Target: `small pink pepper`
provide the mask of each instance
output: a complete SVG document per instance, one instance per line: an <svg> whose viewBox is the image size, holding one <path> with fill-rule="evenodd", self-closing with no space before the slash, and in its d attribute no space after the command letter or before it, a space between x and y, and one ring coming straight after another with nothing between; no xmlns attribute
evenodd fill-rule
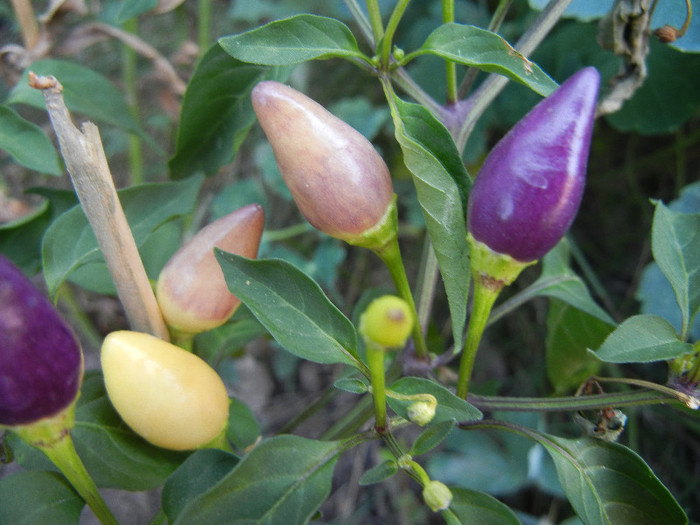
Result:
<svg viewBox="0 0 700 525"><path fill-rule="evenodd" d="M272 147L281 174L301 212L314 227L328 235L351 243L385 222L393 207L394 195L388 167L369 141L359 132L332 114L319 104L295 89L274 81L263 81L254 88L251 95L253 107L260 123Z"/></svg>
<svg viewBox="0 0 700 525"><path fill-rule="evenodd" d="M214 247L249 258L256 258L264 226L264 209L258 204L249 204L213 222L202 229L176 252L161 271L156 287L156 296L165 321L172 329L185 334L194 334L212 329L225 323L233 314L240 304L240 300L230 292L214 253Z"/></svg>

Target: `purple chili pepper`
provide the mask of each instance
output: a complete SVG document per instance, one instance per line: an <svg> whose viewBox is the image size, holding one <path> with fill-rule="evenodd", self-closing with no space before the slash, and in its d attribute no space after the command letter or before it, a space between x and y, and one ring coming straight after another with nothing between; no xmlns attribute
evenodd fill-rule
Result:
<svg viewBox="0 0 700 525"><path fill-rule="evenodd" d="M536 261L552 249L568 230L578 210L583 192L600 78L598 71L591 66L577 72L521 119L493 149L486 159L471 190L468 207L468 229L474 239L486 245L493 251L510 256L520 262Z"/></svg>
<svg viewBox="0 0 700 525"><path fill-rule="evenodd" d="M82 353L79 344L70 328L48 300L8 259L0 255L0 425L12 426L29 424L56 414L71 404L78 394L82 379L83 369Z"/></svg>

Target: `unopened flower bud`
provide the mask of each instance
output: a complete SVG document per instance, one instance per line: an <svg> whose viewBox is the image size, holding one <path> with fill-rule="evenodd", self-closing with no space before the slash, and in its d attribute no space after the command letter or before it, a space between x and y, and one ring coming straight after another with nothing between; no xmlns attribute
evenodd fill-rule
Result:
<svg viewBox="0 0 700 525"><path fill-rule="evenodd" d="M425 485L422 493L425 502L432 511L436 512L444 510L448 508L452 500L453 496L449 488L441 482L432 480Z"/></svg>
<svg viewBox="0 0 700 525"><path fill-rule="evenodd" d="M432 403L425 401L417 401L408 407L407 413L410 421L420 426L425 426L433 420L436 412L436 403Z"/></svg>
<svg viewBox="0 0 700 525"><path fill-rule="evenodd" d="M83 372L83 358L79 343L70 328L48 300L8 259L0 254L0 425L12 426L25 425L53 416L72 405L79 393Z"/></svg>
<svg viewBox="0 0 700 525"><path fill-rule="evenodd" d="M216 259L214 252L214 247L249 258L256 258L264 224L264 210L259 204L249 204L207 225L178 250L163 268L159 276L156 288L156 296L165 321L172 328L180 332L194 334L212 329L225 323L233 314L240 304L240 300L229 291L222 271Z"/></svg>
<svg viewBox="0 0 700 525"><path fill-rule="evenodd" d="M350 242L381 226L393 206L393 190L388 168L373 146L363 135L320 105L295 89L274 81L263 81L254 88L251 95L253 106L261 126L271 145L282 176L301 212L314 227L330 236Z"/></svg>
<svg viewBox="0 0 700 525"><path fill-rule="evenodd" d="M411 309L407 302L397 296L386 295L374 299L365 310L360 319L360 333L368 340L384 348L399 348L404 346L412 330L414 321Z"/></svg>

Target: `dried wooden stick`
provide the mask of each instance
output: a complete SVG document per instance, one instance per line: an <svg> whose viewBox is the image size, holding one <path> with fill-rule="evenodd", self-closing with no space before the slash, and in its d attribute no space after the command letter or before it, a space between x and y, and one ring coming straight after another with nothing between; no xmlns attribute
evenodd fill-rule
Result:
<svg viewBox="0 0 700 525"><path fill-rule="evenodd" d="M83 123L80 130L74 126L62 95L62 85L52 76L39 76L29 72L30 86L42 90L51 121L58 138L60 148L78 198L97 239L115 284L132 330L149 333L166 340L170 338L141 260L133 237L116 192L101 142L98 128L91 122Z"/></svg>

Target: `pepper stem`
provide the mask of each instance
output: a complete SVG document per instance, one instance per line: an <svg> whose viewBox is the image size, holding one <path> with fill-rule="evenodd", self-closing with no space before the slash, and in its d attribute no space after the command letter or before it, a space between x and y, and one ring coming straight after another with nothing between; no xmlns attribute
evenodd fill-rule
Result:
<svg viewBox="0 0 700 525"><path fill-rule="evenodd" d="M413 327L412 334L416 354L419 358L427 359L427 347L419 321L415 304L403 262L398 241L398 213L396 203L397 198L395 194L383 217L372 230L364 231L360 236L346 240L349 244L366 248L374 252L386 264L399 295L409 305L413 319Z"/></svg>
<svg viewBox="0 0 700 525"><path fill-rule="evenodd" d="M468 392L470 378L472 374L476 353L492 308L504 284L475 276L473 291L474 289L473 309L470 317L464 351L461 358L457 387L457 396L466 400Z"/></svg>
<svg viewBox="0 0 700 525"><path fill-rule="evenodd" d="M386 395L385 380L384 359L385 349L371 340L366 340L366 349L367 361L370 372L370 378L375 410L376 423L375 427L378 433L383 433L386 428L387 421L386 416Z"/></svg>
<svg viewBox="0 0 700 525"><path fill-rule="evenodd" d="M411 310L414 319L412 331L412 335L414 342L416 355L420 358L427 359L427 347L420 324L418 321L418 316L412 293L405 270L400 251L397 238L394 238L390 244L386 246L383 250L374 252L380 257L387 267L389 271L399 296L407 302Z"/></svg>
<svg viewBox="0 0 700 525"><path fill-rule="evenodd" d="M42 451L57 467L92 510L103 525L118 525L118 522L102 498L98 491L95 483L86 469L75 449L71 434L71 430L74 425L75 402L67 408L52 418L47 418L33 424L12 428L22 440Z"/></svg>

